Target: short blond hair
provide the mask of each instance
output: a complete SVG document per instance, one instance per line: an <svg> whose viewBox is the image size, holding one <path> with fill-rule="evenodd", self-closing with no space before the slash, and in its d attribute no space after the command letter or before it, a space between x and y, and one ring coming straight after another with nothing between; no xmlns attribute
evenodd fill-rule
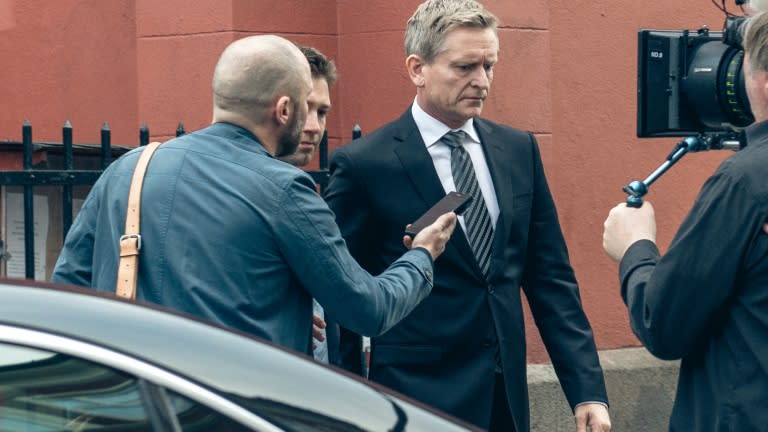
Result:
<svg viewBox="0 0 768 432"><path fill-rule="evenodd" d="M751 8L753 12L763 12L768 11L768 0L749 0L748 6Z"/></svg>
<svg viewBox="0 0 768 432"><path fill-rule="evenodd" d="M475 0L427 0L418 7L407 23L405 35L405 57L415 54L428 63L432 62L441 52L446 35L453 29L462 27L484 29L488 28L496 32L498 19Z"/></svg>
<svg viewBox="0 0 768 432"><path fill-rule="evenodd" d="M748 18L746 25L746 32L744 36L743 43L745 53L749 58L749 62L751 71L756 71L758 70L768 72L768 12L762 12Z"/></svg>

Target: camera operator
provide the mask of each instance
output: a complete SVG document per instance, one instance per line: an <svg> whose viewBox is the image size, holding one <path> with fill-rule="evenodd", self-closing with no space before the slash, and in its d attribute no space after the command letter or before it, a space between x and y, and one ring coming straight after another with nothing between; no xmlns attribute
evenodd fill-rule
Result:
<svg viewBox="0 0 768 432"><path fill-rule="evenodd" d="M670 421L669 431L745 431L768 430L768 411L764 408L768 397L768 238L763 229L768 215L768 134L768 14L762 13L749 18L745 38L744 76L747 93L756 122L746 129L748 146L727 159L706 182L664 256L659 251L655 243L656 225L653 207L646 201L639 209L620 204L612 209L604 225L603 246L610 257L618 262L622 297L628 308L631 328L651 353L663 359L682 359L676 398Z"/></svg>

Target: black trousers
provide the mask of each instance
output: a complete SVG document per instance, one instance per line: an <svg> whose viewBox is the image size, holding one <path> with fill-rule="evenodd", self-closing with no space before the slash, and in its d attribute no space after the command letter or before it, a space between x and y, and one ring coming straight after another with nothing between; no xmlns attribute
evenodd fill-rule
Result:
<svg viewBox="0 0 768 432"><path fill-rule="evenodd" d="M507 397L503 376L501 373L495 373L495 382L490 425L489 432L515 432L514 423L511 414Z"/></svg>

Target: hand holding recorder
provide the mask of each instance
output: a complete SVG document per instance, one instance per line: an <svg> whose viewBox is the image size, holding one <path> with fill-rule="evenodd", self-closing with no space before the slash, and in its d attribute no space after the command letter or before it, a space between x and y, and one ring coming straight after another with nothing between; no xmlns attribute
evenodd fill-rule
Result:
<svg viewBox="0 0 768 432"><path fill-rule="evenodd" d="M415 247L422 247L428 250L432 257L433 261L444 251L445 245L450 238L456 225L457 220L456 215L462 213L471 199L468 195L458 192L450 192L412 224L406 226L403 242L408 249Z"/></svg>

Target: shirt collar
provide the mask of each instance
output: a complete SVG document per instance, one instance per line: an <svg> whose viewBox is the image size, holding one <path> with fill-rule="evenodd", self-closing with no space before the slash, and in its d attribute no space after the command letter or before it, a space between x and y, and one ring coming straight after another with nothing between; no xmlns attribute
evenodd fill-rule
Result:
<svg viewBox="0 0 768 432"><path fill-rule="evenodd" d="M427 113L421 108L416 100L414 100L411 110L412 115L416 124L427 147L431 147L439 142L443 135L454 129L452 129L440 121L436 119ZM469 118L461 127L455 130L461 130L465 132L472 142L480 143L479 137L474 127L473 118Z"/></svg>
<svg viewBox="0 0 768 432"><path fill-rule="evenodd" d="M247 150L262 153L270 157L275 157L270 153L269 153L259 139L250 131L238 125L232 123L221 121L212 123L209 127L205 128L229 139L231 143L238 145Z"/></svg>

